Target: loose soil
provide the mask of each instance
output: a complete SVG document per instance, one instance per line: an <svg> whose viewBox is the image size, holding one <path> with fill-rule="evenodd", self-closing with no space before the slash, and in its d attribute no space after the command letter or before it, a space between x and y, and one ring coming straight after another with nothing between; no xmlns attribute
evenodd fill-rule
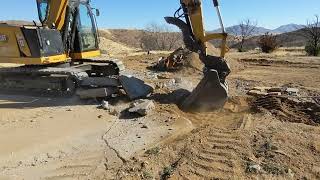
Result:
<svg viewBox="0 0 320 180"><path fill-rule="evenodd" d="M320 149L319 104L311 100L320 96L320 59L288 54L280 56L276 54L267 55L255 52L241 53L230 52L227 57L233 71L229 78L230 98L224 108L218 111L207 113L187 113L180 110L177 105L184 95L183 89L192 90L202 77L202 71L156 72L146 68L163 56L168 56L168 53L153 53L148 56L145 52L137 55L131 54L121 58L127 68L125 74L134 75L144 80L155 88L155 93L148 98L155 101L156 109L145 117L112 116L107 111L97 108L100 102L92 101L79 101L76 97L71 99L49 98L12 95L0 95L0 130L3 134L0 138L0 179L150 179L316 179L320 179ZM303 99L277 98L258 99L246 95L247 91L255 86L281 86L298 88ZM131 104L126 99L121 98L109 103L122 113ZM191 60L197 60L196 56Z"/></svg>

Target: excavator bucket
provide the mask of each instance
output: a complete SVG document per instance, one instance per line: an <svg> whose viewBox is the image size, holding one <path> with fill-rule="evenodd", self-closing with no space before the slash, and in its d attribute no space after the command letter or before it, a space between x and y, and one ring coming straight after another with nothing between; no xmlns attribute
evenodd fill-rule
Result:
<svg viewBox="0 0 320 180"><path fill-rule="evenodd" d="M228 88L226 84L222 84L220 81L219 76L217 71L211 69L204 73L204 77L190 95L182 102L181 107L183 110L188 111L193 111L202 112L209 111L223 107L228 97Z"/></svg>
<svg viewBox="0 0 320 180"><path fill-rule="evenodd" d="M226 48L227 34L225 30L220 12L218 0L213 0L213 4L216 9L222 31L221 33L207 33L204 26L201 0L180 0L181 6L175 13L173 17L164 17L167 23L177 26L182 32L184 44L188 50L198 53L200 60L205 64L204 77L193 91L184 101L180 107L186 111L209 111L223 107L228 97L228 88L226 84L226 78L230 73L230 68L228 64L224 59ZM209 40L220 39L222 40L220 57L209 55L207 51L207 44ZM182 20L184 17L185 21Z"/></svg>

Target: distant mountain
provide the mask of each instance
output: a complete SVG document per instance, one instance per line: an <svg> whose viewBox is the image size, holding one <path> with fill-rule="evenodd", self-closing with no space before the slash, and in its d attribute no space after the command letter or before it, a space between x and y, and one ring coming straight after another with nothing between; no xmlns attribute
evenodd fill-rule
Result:
<svg viewBox="0 0 320 180"><path fill-rule="evenodd" d="M241 29L239 25L234 25L236 26L231 26L226 28L226 32L229 34L234 35L240 35L241 33ZM263 27L256 27L256 28L253 34L256 35L261 35L271 31L270 29L267 29ZM221 32L221 28L219 29L217 29L211 32L217 33Z"/></svg>
<svg viewBox="0 0 320 180"><path fill-rule="evenodd" d="M272 29L272 33L277 33L281 34L282 33L292 32L297 30L305 28L304 27L304 25L292 24L286 24L288 25L283 25L273 30Z"/></svg>
<svg viewBox="0 0 320 180"><path fill-rule="evenodd" d="M275 29L269 29L262 27L257 27L254 32L253 35L260 35L264 34L268 32L275 34L280 34L295 31L304 28L304 26L303 25L293 24L286 24L288 25L283 25ZM226 28L226 32L232 35L237 35L241 34L241 29L239 25L235 25L235 26L228 27ZM221 29L217 29L213 31L211 32L221 32Z"/></svg>
<svg viewBox="0 0 320 180"><path fill-rule="evenodd" d="M11 25L19 26L28 25L34 25L34 23L29 21L17 20L8 20L6 21L0 21L0 23L5 23Z"/></svg>

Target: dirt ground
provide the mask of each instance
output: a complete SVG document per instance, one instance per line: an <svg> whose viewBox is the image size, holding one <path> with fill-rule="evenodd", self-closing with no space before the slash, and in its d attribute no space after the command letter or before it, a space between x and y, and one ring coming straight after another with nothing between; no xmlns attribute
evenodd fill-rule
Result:
<svg viewBox="0 0 320 180"><path fill-rule="evenodd" d="M98 109L99 101L80 101L77 97L69 98L21 96L17 95L0 95L0 157L0 179L47 179L51 180L64 179L320 179L320 132L319 105L308 103L312 97L320 97L320 58L307 57L300 53L284 52L276 52L270 55L254 52L238 53L232 52L226 57L232 68L232 73L228 78L230 93L230 98L222 110L208 113L187 113L180 110L176 104L185 95L177 89L191 90L199 81L202 76L201 70L188 68L178 72L155 72L147 68L160 58L169 54L158 53L147 55L143 53L132 55L126 54L122 59L127 69L124 73L139 77L154 87L155 91L150 98L156 102L156 110L144 117L128 117L123 113L131 103L124 99L112 101L112 105L120 112L120 116L114 116L102 109ZM263 109L255 109L254 105L259 99L246 95L247 91L256 86L281 86L299 88L301 96L293 101L289 99L264 100Z"/></svg>

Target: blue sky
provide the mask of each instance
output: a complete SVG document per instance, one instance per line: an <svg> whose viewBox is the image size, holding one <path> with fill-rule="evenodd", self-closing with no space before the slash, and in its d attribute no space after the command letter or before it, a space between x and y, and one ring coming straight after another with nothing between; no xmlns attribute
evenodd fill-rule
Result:
<svg viewBox="0 0 320 180"><path fill-rule="evenodd" d="M320 0L220 0L221 8L226 26L237 24L241 19L250 18L258 21L258 25L268 28L275 28L281 25L292 23L302 24L306 23L307 19L311 19L316 14L320 14ZM142 28L149 23L154 22L164 23L163 18L165 16L172 15L179 5L179 0L140 0L136 1L132 0L92 0L93 6L100 8L101 15L98 19L99 27L110 28ZM0 8L0 20L37 20L37 13L35 0L12 0L3 2ZM216 18L214 9L212 5L212 0L203 0L204 11L206 20L206 26L209 30L218 28L218 22Z"/></svg>

